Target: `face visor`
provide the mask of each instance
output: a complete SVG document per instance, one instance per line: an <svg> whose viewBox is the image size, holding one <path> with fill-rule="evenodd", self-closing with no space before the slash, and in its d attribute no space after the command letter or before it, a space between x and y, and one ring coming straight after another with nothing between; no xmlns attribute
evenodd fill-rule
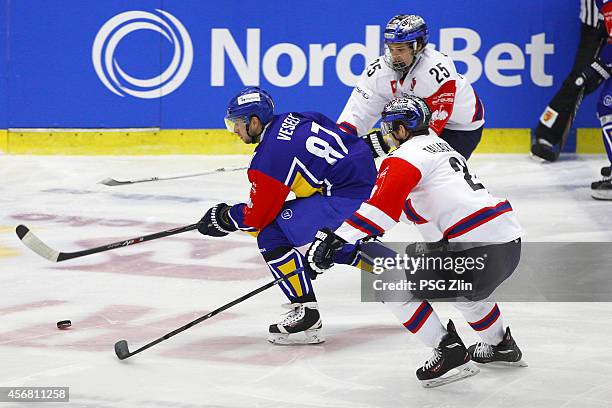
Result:
<svg viewBox="0 0 612 408"><path fill-rule="evenodd" d="M395 130L393 126L394 121L397 121L405 117L399 114L395 114L397 115L389 115L385 117L382 119L380 124L381 128L381 132L383 135L387 135L391 134L393 130Z"/></svg>
<svg viewBox="0 0 612 408"><path fill-rule="evenodd" d="M248 123L247 119L244 117L236 117L226 116L224 119L225 125L228 131L232 132L230 133L235 133L236 126L237 127L239 127L244 125L246 129L246 127Z"/></svg>

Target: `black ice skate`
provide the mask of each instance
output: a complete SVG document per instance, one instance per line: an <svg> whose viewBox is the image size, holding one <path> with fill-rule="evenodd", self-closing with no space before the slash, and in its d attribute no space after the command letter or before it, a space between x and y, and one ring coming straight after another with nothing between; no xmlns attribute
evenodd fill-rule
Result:
<svg viewBox="0 0 612 408"><path fill-rule="evenodd" d="M283 307L287 307L291 310L284 314L282 319L279 323L270 325L268 341L274 344L281 345L314 344L325 342L321 332L322 323L316 302L308 302L306 303L295 303L283 305Z"/></svg>
<svg viewBox="0 0 612 408"><path fill-rule="evenodd" d="M611 167L603 167L601 170L602 180L591 183L591 193L593 198L600 200L612 200L612 184Z"/></svg>
<svg viewBox="0 0 612 408"><path fill-rule="evenodd" d="M506 365L521 367L526 367L527 363L522 360L522 353L513 338L510 331L509 327L507 327L502 341L497 345L492 345L482 342L470 346L468 350L473 361L481 364Z"/></svg>
<svg viewBox="0 0 612 408"><path fill-rule="evenodd" d="M453 322L449 320L447 327L447 334L443 337L438 346L433 350L434 354L422 367L417 370L416 374L423 387L430 388L439 386L457 381L477 374L480 370L470 362L470 356L464 344L455 329ZM448 372L450 374L445 376Z"/></svg>

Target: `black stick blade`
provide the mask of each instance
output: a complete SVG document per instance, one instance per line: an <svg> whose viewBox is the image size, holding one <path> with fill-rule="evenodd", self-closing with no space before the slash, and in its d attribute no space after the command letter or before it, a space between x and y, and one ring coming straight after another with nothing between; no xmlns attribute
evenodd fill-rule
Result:
<svg viewBox="0 0 612 408"><path fill-rule="evenodd" d="M117 342L116 342L114 346L115 352L117 356L120 360L123 360L129 357L130 355L127 342L126 340L121 340Z"/></svg>
<svg viewBox="0 0 612 408"><path fill-rule="evenodd" d="M18 236L21 241L29 231L29 230L26 226L22 225L18 225L16 228L16 233Z"/></svg>

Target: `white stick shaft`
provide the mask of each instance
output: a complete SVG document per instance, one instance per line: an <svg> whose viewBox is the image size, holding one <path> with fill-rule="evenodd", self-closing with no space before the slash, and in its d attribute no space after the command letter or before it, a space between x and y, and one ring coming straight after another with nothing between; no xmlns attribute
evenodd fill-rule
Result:
<svg viewBox="0 0 612 408"><path fill-rule="evenodd" d="M115 186L120 185L159 181L172 180L213 174L223 172L230 172L244 170L249 168L246 166L242 166L240 167L224 167L211 170L205 172L182 175L177 176L165 177L153 177L141 179L133 180L127 180L123 181L110 178L101 181L100 183L109 186Z"/></svg>

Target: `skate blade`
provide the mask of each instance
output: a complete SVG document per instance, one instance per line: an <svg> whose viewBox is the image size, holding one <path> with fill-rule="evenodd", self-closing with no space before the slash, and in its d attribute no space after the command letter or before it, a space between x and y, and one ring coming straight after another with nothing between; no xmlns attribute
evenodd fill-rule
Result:
<svg viewBox="0 0 612 408"><path fill-rule="evenodd" d="M453 369L459 371L453 374L447 375L452 372L452 370L446 373L446 377L443 376L435 379L421 381L422 386L425 388L432 388L444 385L458 381L475 375L479 373L481 370L470 362L464 364Z"/></svg>
<svg viewBox="0 0 612 408"><path fill-rule="evenodd" d="M612 191L605 191L591 190L591 195L594 199L599 200L612 200Z"/></svg>
<svg viewBox="0 0 612 408"><path fill-rule="evenodd" d="M270 333L267 340L271 343L277 345L305 345L318 344L323 343L325 339L321 332L321 329L314 330L309 330L302 333L296 333L292 334L286 333Z"/></svg>
<svg viewBox="0 0 612 408"><path fill-rule="evenodd" d="M516 362L497 361L486 363L479 363L477 364L484 365L485 365L489 367L500 367L498 368L505 367L528 367L528 365L523 359L520 360Z"/></svg>

